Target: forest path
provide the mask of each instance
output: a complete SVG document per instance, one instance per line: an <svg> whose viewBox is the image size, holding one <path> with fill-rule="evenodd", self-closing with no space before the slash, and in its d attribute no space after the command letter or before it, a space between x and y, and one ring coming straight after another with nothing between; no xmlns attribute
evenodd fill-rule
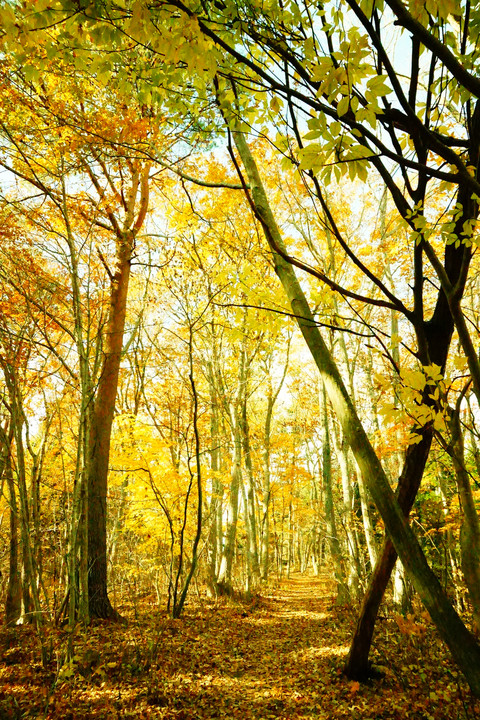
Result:
<svg viewBox="0 0 480 720"><path fill-rule="evenodd" d="M287 578L283 579L273 598L275 603L283 605L286 613L291 612L294 617L300 613L307 616L311 613L323 613L332 605L334 590L331 573L327 570L317 576L296 573Z"/></svg>
<svg viewBox="0 0 480 720"><path fill-rule="evenodd" d="M41 668L37 636L31 628L18 628L15 644L5 634L3 640L8 649L0 659L0 720L17 720L21 718L109 720L131 719L168 720L357 720L462 720L479 717L461 680L459 685L451 664L430 625L424 628L422 639L414 633L401 634L394 618L380 622L375 651L376 658L383 657L385 677L367 686L346 680L342 673L354 623L354 611L334 605L332 575L326 570L320 577L293 575L248 604L226 599L212 602L192 596L181 619L173 620L155 607L126 625L98 624L76 634L74 662L59 673L57 659L67 644L66 633L52 631L53 652L50 668Z"/></svg>

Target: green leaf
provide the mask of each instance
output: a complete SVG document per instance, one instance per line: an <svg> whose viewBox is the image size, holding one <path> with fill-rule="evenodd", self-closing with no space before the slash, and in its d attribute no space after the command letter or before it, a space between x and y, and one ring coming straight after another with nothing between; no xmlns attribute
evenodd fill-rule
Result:
<svg viewBox="0 0 480 720"><path fill-rule="evenodd" d="M347 96L345 97L344 97L338 102L337 107L337 113L339 117L343 116L344 115L348 112L349 108L349 104L350 100L348 96Z"/></svg>

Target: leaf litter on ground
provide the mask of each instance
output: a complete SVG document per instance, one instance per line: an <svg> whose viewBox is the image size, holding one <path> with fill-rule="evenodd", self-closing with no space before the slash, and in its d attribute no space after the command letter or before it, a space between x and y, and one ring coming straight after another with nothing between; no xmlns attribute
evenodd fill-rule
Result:
<svg viewBox="0 0 480 720"><path fill-rule="evenodd" d="M327 573L321 577L294 575L248 604L226 599L213 602L193 597L180 620L172 620L164 612L145 607L145 613L125 624L99 623L77 632L69 641L67 630L51 629L43 641L46 660L42 665L39 638L31 627L4 629L0 637L3 652L0 661L0 720L18 720L22 718L112 720L126 718L161 720L211 720L218 719L265 720L300 720L340 718L356 720L474 720L480 717L480 703L474 700L425 614L404 616L392 615L379 620L371 659L380 677L365 685L347 679L342 673L355 621L353 608L334 605L332 583ZM72 647L68 662L65 648Z"/></svg>

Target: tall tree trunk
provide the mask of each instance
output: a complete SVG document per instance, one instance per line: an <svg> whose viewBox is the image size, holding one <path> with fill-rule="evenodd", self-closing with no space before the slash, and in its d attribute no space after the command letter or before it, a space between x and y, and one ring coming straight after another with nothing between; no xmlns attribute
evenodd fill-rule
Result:
<svg viewBox="0 0 480 720"><path fill-rule="evenodd" d="M365 538L369 558L371 567L373 569L377 561L378 551L373 523L370 508L370 500L364 479L358 469L357 478L362 516Z"/></svg>
<svg viewBox="0 0 480 720"><path fill-rule="evenodd" d="M4 473L6 478L9 496L10 531L9 544L9 572L5 608L5 619L7 626L16 624L21 615L21 599L22 595L21 578L19 563L19 514L10 455L13 432L8 439L6 434L2 432L2 439L5 444L2 452L6 453L4 467Z"/></svg>
<svg viewBox="0 0 480 720"><path fill-rule="evenodd" d="M122 228L112 211L108 214L115 236L116 248L115 267L113 272L106 268L111 280L108 316L103 338L103 361L100 370L90 424L87 479L88 591L89 612L91 617L113 619L118 617L109 600L107 589L107 487L112 426L114 417L125 325L132 253L136 236L143 224L148 209L149 191L149 165L141 169L137 168L132 171L131 185L124 201L125 217ZM92 170L88 169L91 178L98 190L99 184ZM99 193L102 198L101 187Z"/></svg>
<svg viewBox="0 0 480 720"><path fill-rule="evenodd" d="M229 594L232 590L232 571L235 554L236 535L238 516L239 494L242 481L241 462L241 440L237 433L234 433L234 453L232 466L228 508L227 513L227 525L225 533L225 541L220 563L219 571L217 579L218 588L221 592Z"/></svg>
<svg viewBox="0 0 480 720"><path fill-rule="evenodd" d="M220 442L219 411L218 402L211 363L208 364L207 373L210 396L210 459L211 481L211 496L208 510L209 514L210 524L208 539L207 584L209 592L214 595L217 574L219 551L221 547L221 517L221 511L223 487L219 479L220 465ZM218 521L220 516L220 524Z"/></svg>
<svg viewBox="0 0 480 720"><path fill-rule="evenodd" d="M314 525L312 529L312 546L311 550L312 568L314 574L318 576L320 572L320 567L322 560L322 543L324 538L324 534L321 530L320 524L321 510L324 506L323 494L320 481L312 467L311 474L312 478L311 493L311 503L314 519ZM310 459L307 453L307 461Z"/></svg>
<svg viewBox="0 0 480 720"><path fill-rule="evenodd" d="M14 433L16 452L16 472L18 484L20 519L20 531L22 551L22 615L21 620L34 621L38 627L42 624L43 619L39 593L31 533L31 515L29 507L23 431L25 418L20 392L17 382L17 378L12 374L7 373L6 378L10 396L12 422Z"/></svg>
<svg viewBox="0 0 480 720"><path fill-rule="evenodd" d="M203 511L203 496L201 466L201 448L198 424L198 416L199 412L198 401L198 395L195 382L194 374L193 351L193 325L191 324L189 328L189 378L192 396L192 416L194 439L194 448L195 468L193 471L189 461L190 484L191 489L195 477L196 481L197 506L196 511L196 529L192 547L191 562L190 567L186 575L180 595L177 600L176 589L177 583L175 588L174 602L172 616L175 618L179 618L182 612L190 585L195 573L198 561L198 549L202 533ZM189 489L185 503L185 522L187 517L187 510L188 496L191 494ZM177 579L181 576L181 568L179 568ZM185 523L182 532L182 534L185 528Z"/></svg>
<svg viewBox="0 0 480 720"><path fill-rule="evenodd" d="M294 562L293 543L293 533L294 529L293 522L293 511L292 498L290 493L288 509L288 527L287 536L288 540L287 547L287 577L290 577L292 570L292 566Z"/></svg>
<svg viewBox="0 0 480 720"><path fill-rule="evenodd" d="M451 454L454 466L462 515L460 531L461 564L473 609L473 616L476 628L480 631L480 525L471 486L469 474L466 468L463 435L460 420L460 404L462 397L461 395L450 422L451 432Z"/></svg>
<svg viewBox="0 0 480 720"><path fill-rule="evenodd" d="M302 333L320 373L330 400L378 510L385 524L386 529L423 603L474 693L480 697L480 648L455 611L428 563L398 501L390 487L388 479L373 449L361 423L331 355L321 335L291 264L285 258L285 247L273 215L255 163L243 134L234 130L234 140L246 171L250 188L249 194L253 209L263 228L272 251L276 271L283 286ZM441 328L442 337L446 331Z"/></svg>
<svg viewBox="0 0 480 720"><path fill-rule="evenodd" d="M96 393L90 428L90 453L87 482L88 494L88 589L90 617L115 619L116 614L109 600L107 589L107 510L106 506L111 434L114 415L121 358L126 314L131 258L134 236L129 232L118 242L116 270L111 280L110 306L104 340L104 357Z"/></svg>
<svg viewBox="0 0 480 720"><path fill-rule="evenodd" d="M211 451L212 488L211 515L211 533L209 542L215 545L209 549L209 561L210 565L209 574L212 594L217 591L216 585L220 570L223 548L223 507L224 487L219 475L224 472L224 456L221 450L221 439L226 437L225 424L225 416L230 413L225 397L225 390L219 365L216 341L216 328L213 319L211 324L212 336L212 360L208 362L206 371L209 387L211 411L210 433L212 446ZM224 416L220 411L222 405L225 412Z"/></svg>
<svg viewBox="0 0 480 720"><path fill-rule="evenodd" d="M245 384L243 388L242 395L241 406L239 410L239 426L241 434L243 455L245 467L245 511L246 529L248 540L249 564L251 575L249 582L249 587L253 587L258 583L260 572L256 515L256 496L254 484L253 469L250 445L250 438L247 411L247 378L245 378Z"/></svg>
<svg viewBox="0 0 480 720"><path fill-rule="evenodd" d="M345 672L350 679L364 680L368 678L371 670L368 660L377 614L397 559L397 553L390 538L386 536L361 606L359 616L346 665ZM420 485L431 442L431 433L427 434L419 444L410 446L408 450L404 467L397 487L397 500L406 517L408 517Z"/></svg>
<svg viewBox="0 0 480 720"><path fill-rule="evenodd" d="M343 528L345 535L346 554L348 567L348 586L351 597L357 598L360 591L360 567L357 538L353 521L354 499L352 483L352 472L348 456L349 450L349 446L339 429L338 432L339 438L334 435L335 443L335 450L340 470L342 485L342 492L341 515Z"/></svg>
<svg viewBox="0 0 480 720"><path fill-rule="evenodd" d="M267 400L267 408L264 429L263 456L263 483L261 503L261 545L260 549L261 563L261 577L263 582L266 583L268 579L270 560L270 552L269 548L270 540L270 502L271 496L270 469L270 452L272 412L273 408L271 384L270 382Z"/></svg>
<svg viewBox="0 0 480 720"><path fill-rule="evenodd" d="M233 446L233 456L226 532L225 533L225 542L221 558L217 582L218 589L222 592L229 594L232 590L232 570L235 553L236 537L238 514L239 496L242 480L241 460L242 452L242 440L238 420L239 407L242 390L245 380L245 348L241 347L237 391L233 410L231 414L231 419Z"/></svg>
<svg viewBox="0 0 480 720"><path fill-rule="evenodd" d="M290 336L288 342L285 363L281 379L275 391L272 389L272 380L269 366L267 369L268 377L267 406L264 425L263 448L263 483L261 505L261 547L260 551L261 577L263 582L266 583L268 579L269 567L270 515L271 484L270 479L270 463L271 443L272 423L274 407L284 383L287 373L289 363L290 343Z"/></svg>
<svg viewBox="0 0 480 720"><path fill-rule="evenodd" d="M331 449L329 423L327 405L327 400L325 388L323 388L323 417L324 435L322 459L322 470L323 490L325 513L327 536L337 587L337 595L336 599L337 603L342 604L348 602L350 598L349 591L345 576L345 571L341 548L338 538L336 524L332 485Z"/></svg>

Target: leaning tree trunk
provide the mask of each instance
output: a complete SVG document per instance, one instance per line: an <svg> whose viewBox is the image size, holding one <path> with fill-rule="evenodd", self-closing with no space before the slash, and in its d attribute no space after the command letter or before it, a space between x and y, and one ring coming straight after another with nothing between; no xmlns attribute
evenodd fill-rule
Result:
<svg viewBox="0 0 480 720"><path fill-rule="evenodd" d="M370 670L369 655L377 614L397 558L397 554L390 539L386 538L363 600L345 671L350 679L360 679L368 677ZM428 427L423 430L421 443L408 446L402 472L400 476L396 492L398 502L407 518L410 512L420 485L432 442L432 429ZM445 293L441 291L438 296L434 312L430 320L424 324L426 347L425 357L420 359L426 364L433 363L444 369L450 345L454 324ZM445 263L451 283L458 286L469 260L469 251L464 246L456 247L453 243L445 247ZM421 401L428 405L433 401L429 396L431 391L428 387ZM462 207L467 208L468 202L461 197ZM464 283L457 291L463 290ZM463 225L463 216L459 222Z"/></svg>
<svg viewBox="0 0 480 720"><path fill-rule="evenodd" d="M367 679L371 671L369 656L377 614L397 559L397 553L390 538L386 537L363 600L345 669L345 673L350 679L363 680ZM397 500L406 517L408 517L420 485L431 442L431 433L427 433L420 444L410 446L397 490Z"/></svg>
<svg viewBox="0 0 480 720"><path fill-rule="evenodd" d="M473 618L477 631L480 630L480 525L468 472L466 468L464 444L462 429L460 421L460 405L462 396L460 396L457 406L452 416L450 424L451 430L451 445L450 449L454 467L462 515L460 531L461 564L473 609Z"/></svg>
<svg viewBox="0 0 480 720"><path fill-rule="evenodd" d="M475 695L480 696L480 648L472 634L465 626L453 607L427 562L416 537L409 525L402 509L389 484L388 479L357 415L337 367L319 330L291 264L287 259L283 241L273 215L255 163L243 134L234 130L234 140L246 171L250 188L248 192L253 211L262 225L267 240L272 251L276 272L283 286L300 329L320 373L333 408L337 416L370 492L396 550L410 577L424 605Z"/></svg>

